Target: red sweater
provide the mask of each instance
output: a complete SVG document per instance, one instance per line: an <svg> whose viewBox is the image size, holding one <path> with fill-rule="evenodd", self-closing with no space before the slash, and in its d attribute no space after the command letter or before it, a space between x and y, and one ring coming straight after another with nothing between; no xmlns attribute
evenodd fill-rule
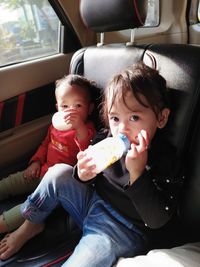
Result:
<svg viewBox="0 0 200 267"><path fill-rule="evenodd" d="M31 159L30 163L34 161L40 161L42 166L41 168L40 177L43 177L46 172L48 168L58 163L65 163L74 166L77 161L77 155L80 150L85 150L88 146L95 133L95 129L92 122L87 122L88 131L88 135L87 139L81 141L77 140L75 134L75 130L61 131L55 129L52 124L49 128L47 135L38 149Z"/></svg>

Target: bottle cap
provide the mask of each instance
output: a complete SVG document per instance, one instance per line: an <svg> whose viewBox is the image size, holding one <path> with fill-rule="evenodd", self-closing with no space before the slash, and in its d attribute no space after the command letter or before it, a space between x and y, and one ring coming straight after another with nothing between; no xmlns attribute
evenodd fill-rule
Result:
<svg viewBox="0 0 200 267"><path fill-rule="evenodd" d="M131 146L130 142L126 135L122 134L117 135L119 136L119 137L123 142L125 146L125 151L129 150Z"/></svg>

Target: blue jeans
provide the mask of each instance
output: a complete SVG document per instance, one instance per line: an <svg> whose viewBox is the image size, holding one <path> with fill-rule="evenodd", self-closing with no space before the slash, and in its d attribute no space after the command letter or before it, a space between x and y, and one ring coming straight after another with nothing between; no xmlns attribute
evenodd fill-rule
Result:
<svg viewBox="0 0 200 267"><path fill-rule="evenodd" d="M76 180L72 176L73 168L65 164L58 164L50 168L33 194L32 193L21 207L21 211L24 218L29 220L34 223L42 223L46 218L58 204L61 204L66 211L71 215L77 224L82 229L83 234L81 239L70 258L63 264L63 267L108 267L113 265L119 257L131 257L141 253L145 250L147 244L145 235L140 232L140 230L127 220L115 210L97 194L92 185L87 185Z"/></svg>

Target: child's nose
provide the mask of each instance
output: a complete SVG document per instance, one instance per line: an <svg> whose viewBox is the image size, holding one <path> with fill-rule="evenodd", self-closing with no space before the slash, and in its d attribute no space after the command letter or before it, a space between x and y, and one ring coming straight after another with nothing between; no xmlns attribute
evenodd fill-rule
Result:
<svg viewBox="0 0 200 267"><path fill-rule="evenodd" d="M122 122L121 122L119 126L119 129L121 133L125 133L127 131L128 127L126 123Z"/></svg>
<svg viewBox="0 0 200 267"><path fill-rule="evenodd" d="M76 105L71 105L68 107L71 111L72 110L76 109Z"/></svg>

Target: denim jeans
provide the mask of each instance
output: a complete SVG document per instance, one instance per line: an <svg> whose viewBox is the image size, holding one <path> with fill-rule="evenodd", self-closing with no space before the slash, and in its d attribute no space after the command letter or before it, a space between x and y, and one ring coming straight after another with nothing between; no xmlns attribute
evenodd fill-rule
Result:
<svg viewBox="0 0 200 267"><path fill-rule="evenodd" d="M58 164L50 168L33 194L32 193L21 207L22 216L34 223L42 223L45 219L58 204L61 204L66 211L71 215L77 224L82 230L83 234L81 239L70 258L63 264L63 267L108 267L113 265L119 257L131 257L141 253L145 250L147 244L146 239L144 234L115 210L97 194L93 186L82 183L72 177L73 168L65 164Z"/></svg>

